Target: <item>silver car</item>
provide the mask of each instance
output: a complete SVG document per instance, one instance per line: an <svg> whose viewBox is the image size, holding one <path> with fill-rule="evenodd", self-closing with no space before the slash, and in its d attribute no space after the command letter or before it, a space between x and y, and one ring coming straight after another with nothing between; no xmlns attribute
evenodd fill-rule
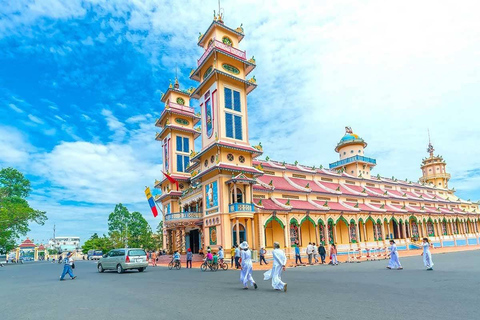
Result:
<svg viewBox="0 0 480 320"><path fill-rule="evenodd" d="M132 269L136 269L140 272L142 272L147 268L148 264L146 253L144 249L138 248L127 248L125 249L116 249L112 250L99 259L97 266L98 272L102 273L106 270L115 270L119 273L122 273L126 270Z"/></svg>

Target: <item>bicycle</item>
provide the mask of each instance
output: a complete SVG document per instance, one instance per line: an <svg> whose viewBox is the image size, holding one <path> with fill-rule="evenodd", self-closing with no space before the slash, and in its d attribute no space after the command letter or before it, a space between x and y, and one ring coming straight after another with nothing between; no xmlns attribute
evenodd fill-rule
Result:
<svg viewBox="0 0 480 320"><path fill-rule="evenodd" d="M222 259L220 259L218 265L218 267L223 269L224 271L228 270L228 264Z"/></svg>
<svg viewBox="0 0 480 320"><path fill-rule="evenodd" d="M173 260L168 264L168 269L171 270L174 268L177 270L180 270L181 268L181 262L179 260L175 260L171 259Z"/></svg>
<svg viewBox="0 0 480 320"><path fill-rule="evenodd" d="M217 271L219 267L218 262L217 264L209 263L205 258L204 261L200 267L200 269L204 272L208 269L210 269L212 271Z"/></svg>

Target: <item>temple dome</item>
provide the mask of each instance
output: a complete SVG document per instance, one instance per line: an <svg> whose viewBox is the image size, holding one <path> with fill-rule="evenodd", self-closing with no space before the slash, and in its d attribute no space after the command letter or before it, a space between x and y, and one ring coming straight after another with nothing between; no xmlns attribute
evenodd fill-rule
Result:
<svg viewBox="0 0 480 320"><path fill-rule="evenodd" d="M347 134L343 137L342 138L340 141L341 142L343 142L357 139L364 140L362 139L356 134L352 133L353 134Z"/></svg>
<svg viewBox="0 0 480 320"><path fill-rule="evenodd" d="M363 145L363 147L367 147L367 143L358 135L354 133L353 132L350 127L346 127L346 131L344 136L341 139L337 145L335 149L336 153L342 147L346 145L350 145L359 144Z"/></svg>

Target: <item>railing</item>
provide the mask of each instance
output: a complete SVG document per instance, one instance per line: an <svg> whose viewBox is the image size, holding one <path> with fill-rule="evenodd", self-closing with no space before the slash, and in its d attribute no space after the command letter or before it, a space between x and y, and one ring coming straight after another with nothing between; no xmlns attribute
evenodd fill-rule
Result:
<svg viewBox="0 0 480 320"><path fill-rule="evenodd" d="M194 109L191 107L178 104L173 102L169 102L169 106L176 109L187 112L192 113L194 113Z"/></svg>
<svg viewBox="0 0 480 320"><path fill-rule="evenodd" d="M229 205L229 212L253 212L254 210L254 205L250 203L235 203Z"/></svg>
<svg viewBox="0 0 480 320"><path fill-rule="evenodd" d="M203 215L203 212L201 211L197 212L182 212L170 213L165 215L165 221L169 221L183 219L201 219Z"/></svg>
<svg viewBox="0 0 480 320"><path fill-rule="evenodd" d="M340 160L336 162L329 164L329 167L330 169L335 168L339 166L342 166L346 164L354 162L359 161L370 163L376 165L376 159L366 157L357 155L346 159Z"/></svg>
<svg viewBox="0 0 480 320"><path fill-rule="evenodd" d="M233 47L234 46L227 45L222 42L215 40L207 49L201 57L197 62L197 66L201 65L210 52L214 49L212 48L217 48L223 51L233 55L241 59L246 59L246 51L242 51Z"/></svg>

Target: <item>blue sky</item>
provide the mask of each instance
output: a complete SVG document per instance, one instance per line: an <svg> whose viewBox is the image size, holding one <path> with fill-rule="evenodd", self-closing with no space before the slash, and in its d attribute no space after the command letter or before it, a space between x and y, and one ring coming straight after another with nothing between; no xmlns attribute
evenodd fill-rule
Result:
<svg viewBox="0 0 480 320"><path fill-rule="evenodd" d="M242 23L247 34L241 45L249 57L254 55L258 65L254 73L259 86L249 97L250 143L255 144L261 141L266 155L274 159L324 166L338 158L333 149L343 134L344 126L349 125L369 143L366 154L377 159L375 173L416 181L420 175L419 165L426 152L428 127L437 153L444 155L452 178L450 185L465 199L480 200L479 104L480 100L480 22L476 14L480 8L476 1L431 1L394 3L382 1L304 1L301 6L288 2L229 1L222 1L227 26L236 27ZM55 0L29 1L20 0L1 3L0 12L0 167L13 166L24 172L33 183L32 206L47 211L49 219L45 227L33 226L30 236L36 240L49 239L55 222L58 235L78 235L84 240L94 232L106 233L108 215L118 201L142 213L155 229L158 221L152 217L143 193L144 187L161 178L161 147L154 139L154 123L163 108L158 99L178 71L182 87L196 86L187 76L203 52L196 45L198 32L204 32L211 22L218 1L59 1Z"/></svg>

